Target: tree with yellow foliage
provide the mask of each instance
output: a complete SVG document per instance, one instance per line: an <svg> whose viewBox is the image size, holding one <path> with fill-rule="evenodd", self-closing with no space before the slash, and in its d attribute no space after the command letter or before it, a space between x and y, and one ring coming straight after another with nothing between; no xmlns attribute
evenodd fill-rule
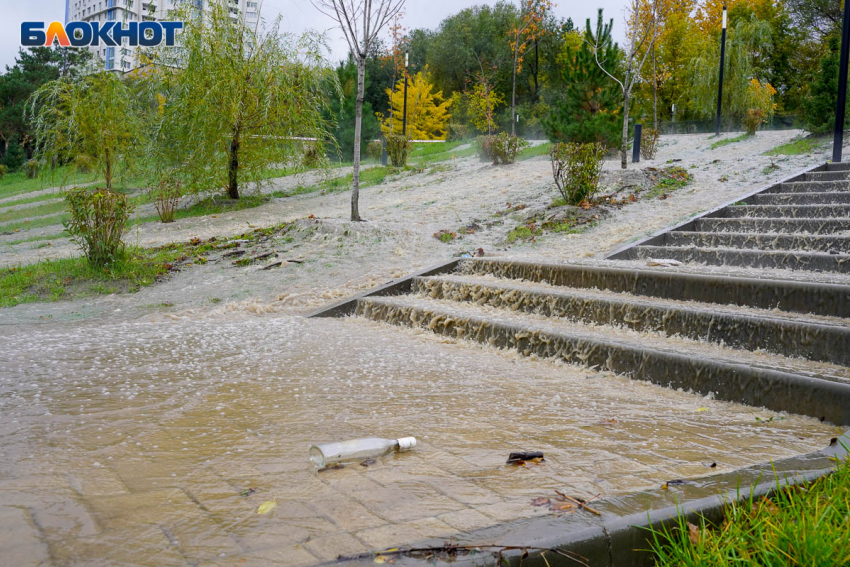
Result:
<svg viewBox="0 0 850 567"><path fill-rule="evenodd" d="M407 134L410 139L431 140L444 140L446 136L446 124L451 116L448 112L453 100L444 100L442 91L433 92L434 86L429 79L426 68L425 72L419 72L413 76L408 88L407 113ZM404 80L400 79L395 89L386 89L391 110L390 116L386 117L380 112L376 113L384 135L401 132L404 112Z"/></svg>
<svg viewBox="0 0 850 567"><path fill-rule="evenodd" d="M543 25L547 15L553 7L551 0L521 0L520 16L518 24L510 31L510 45L513 55L513 69L511 108L511 134L515 136L516 120L516 88L517 74L522 68L524 53L530 44L544 35L546 31Z"/></svg>

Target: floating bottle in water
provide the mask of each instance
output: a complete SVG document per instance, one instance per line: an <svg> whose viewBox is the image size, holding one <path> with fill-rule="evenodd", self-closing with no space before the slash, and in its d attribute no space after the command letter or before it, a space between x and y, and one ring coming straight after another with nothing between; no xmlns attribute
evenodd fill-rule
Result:
<svg viewBox="0 0 850 567"><path fill-rule="evenodd" d="M416 440L413 436L396 439L385 439L372 437L311 446L309 453L310 460L318 467L325 467L331 464L343 461L362 460L374 457L379 457L395 450L406 451L416 446Z"/></svg>

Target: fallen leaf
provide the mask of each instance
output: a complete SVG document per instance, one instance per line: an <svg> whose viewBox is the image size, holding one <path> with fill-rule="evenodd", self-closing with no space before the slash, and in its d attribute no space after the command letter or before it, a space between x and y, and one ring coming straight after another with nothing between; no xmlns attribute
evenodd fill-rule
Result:
<svg viewBox="0 0 850 567"><path fill-rule="evenodd" d="M708 411L709 408L701 407L696 410L698 412Z"/></svg>
<svg viewBox="0 0 850 567"><path fill-rule="evenodd" d="M240 492L240 496L246 497L251 495L256 492L256 489L252 488L248 488Z"/></svg>
<svg viewBox="0 0 850 567"><path fill-rule="evenodd" d="M552 502L549 508L553 511L563 511L572 509L577 508L575 504L568 502Z"/></svg>
<svg viewBox="0 0 850 567"><path fill-rule="evenodd" d="M274 501L267 501L260 505L257 510L257 513L261 515L269 513L277 507L277 503Z"/></svg>
<svg viewBox="0 0 850 567"><path fill-rule="evenodd" d="M679 479L672 479L674 480L667 481L661 488L665 490L668 489L669 486L673 486L689 484L689 482L685 480Z"/></svg>
<svg viewBox="0 0 850 567"><path fill-rule="evenodd" d="M688 535L690 540L693 545L698 545L700 537L699 528L695 525L689 522L687 523L688 531Z"/></svg>
<svg viewBox="0 0 850 567"><path fill-rule="evenodd" d="M367 459L359 463L362 466L367 467L375 464L378 462L374 459Z"/></svg>
<svg viewBox="0 0 850 567"><path fill-rule="evenodd" d="M545 497L539 497L532 500L531 505L534 506L542 506L549 505L551 501L550 500L549 498Z"/></svg>
<svg viewBox="0 0 850 567"><path fill-rule="evenodd" d="M715 468L717 467L717 463L715 462L702 462L702 465L708 468Z"/></svg>

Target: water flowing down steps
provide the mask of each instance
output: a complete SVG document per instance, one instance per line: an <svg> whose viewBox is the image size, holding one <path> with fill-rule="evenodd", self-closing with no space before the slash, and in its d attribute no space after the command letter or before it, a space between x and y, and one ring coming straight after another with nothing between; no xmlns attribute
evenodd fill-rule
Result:
<svg viewBox="0 0 850 567"><path fill-rule="evenodd" d="M845 273L850 273L850 163L821 165L822 170L806 172L789 181L780 183L643 242L620 252L612 257L620 259L666 259L698 264Z"/></svg>
<svg viewBox="0 0 850 567"><path fill-rule="evenodd" d="M612 258L632 260L621 267L524 262L495 259L462 259L398 281L315 314L319 316L353 315L398 326L420 328L442 335L605 370L730 401L821 418L840 425L850 425L850 285L817 282L807 271L846 272L850 261L850 217L849 191L850 164L829 164L743 198L741 202L718 209L614 254ZM676 259L694 265L681 268L634 267L634 261L646 258ZM752 278L713 273L694 273L702 263L747 269ZM766 277L755 268L803 269L786 278Z"/></svg>

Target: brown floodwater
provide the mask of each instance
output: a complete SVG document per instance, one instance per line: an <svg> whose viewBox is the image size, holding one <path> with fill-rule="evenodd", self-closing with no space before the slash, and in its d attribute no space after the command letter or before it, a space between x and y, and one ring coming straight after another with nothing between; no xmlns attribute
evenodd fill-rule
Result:
<svg viewBox="0 0 850 567"><path fill-rule="evenodd" d="M467 531L505 521L552 513L529 503L560 488L581 497L610 497L658 487L671 478L694 478L820 449L835 433L835 428L811 419L742 406L554 362L521 358L514 354L357 319L327 320L230 314L226 317L158 321L54 323L5 327L0 363L0 565L308 565L337 557ZM368 467L355 464L319 474L306 457L311 443L371 436L416 436L419 443L413 452L386 457ZM508 453L518 450L543 450L546 463L525 467L504 466ZM258 515L258 506L271 500L278 504L270 513Z"/></svg>

